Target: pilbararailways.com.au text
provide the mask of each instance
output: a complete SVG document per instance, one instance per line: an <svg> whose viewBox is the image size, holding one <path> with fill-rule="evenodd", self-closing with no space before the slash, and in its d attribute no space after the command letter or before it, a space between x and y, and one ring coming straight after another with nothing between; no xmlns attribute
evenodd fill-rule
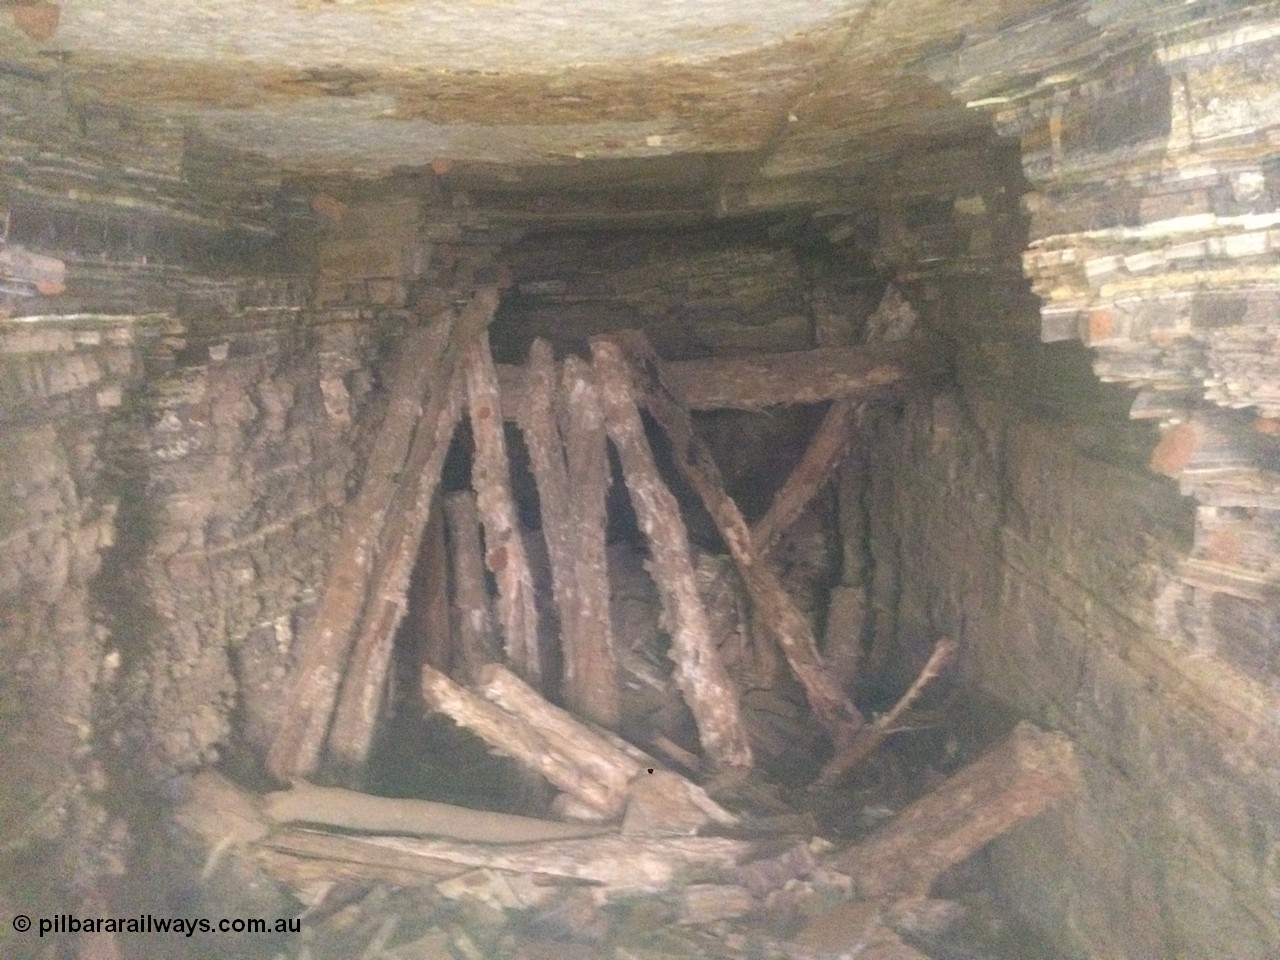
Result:
<svg viewBox="0 0 1280 960"><path fill-rule="evenodd" d="M272 920L257 918L240 918L213 920L202 918L159 917L147 914L130 917L80 917L70 914L56 914L51 917L40 917L37 922L37 935L79 933L180 934L188 938L198 933L301 933L301 920L297 918L279 918Z"/></svg>

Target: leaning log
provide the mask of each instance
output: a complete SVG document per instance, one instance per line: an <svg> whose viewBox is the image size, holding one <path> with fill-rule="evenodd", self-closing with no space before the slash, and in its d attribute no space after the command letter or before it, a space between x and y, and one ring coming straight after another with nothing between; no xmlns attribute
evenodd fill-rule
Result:
<svg viewBox="0 0 1280 960"><path fill-rule="evenodd" d="M738 819L718 804L699 786L672 772L655 769L653 760L609 731L597 730L549 702L505 668L495 664L483 669L476 685L477 692L545 739L552 749L575 760L584 777L593 779L626 798L628 805L624 831L665 833L693 831L709 822L732 824Z"/></svg>
<svg viewBox="0 0 1280 960"><path fill-rule="evenodd" d="M727 546L750 597L757 616L776 639L793 673L802 685L813 714L834 742L840 746L850 741L865 721L823 663L810 625L775 574L755 548L751 532L736 503L729 497L709 447L697 434L689 414L666 379L665 371L642 334L615 334L608 339L593 340L593 349L608 341L621 359L624 353L651 414L669 436L676 466L702 500Z"/></svg>
<svg viewBox="0 0 1280 960"><path fill-rule="evenodd" d="M840 399L867 401L899 397L913 388L939 380L947 370L946 357L938 346L922 339L903 342L823 348L785 353L671 361L666 364L671 387L690 410L733 409L757 410L781 404L816 403ZM497 368L505 410L514 411L527 400L527 374L522 367L503 365Z"/></svg>
<svg viewBox="0 0 1280 960"><path fill-rule="evenodd" d="M528 563L511 485L510 468L503 431L502 408L487 335L481 335L463 356L470 420L475 447L472 480L485 533L485 560L498 585L497 612L508 660L523 677L536 686L542 685L538 635L538 618L532 574Z"/></svg>
<svg viewBox="0 0 1280 960"><path fill-rule="evenodd" d="M606 434L598 393L588 364L572 355L565 359L555 409L565 451L568 490L572 491L568 514L576 591L576 605L561 622L565 629L565 701L582 715L607 728L616 728L620 714L620 696L617 661L609 606L610 591L606 547L606 499L610 476Z"/></svg>
<svg viewBox="0 0 1280 960"><path fill-rule="evenodd" d="M497 289L482 289L462 311L411 333L392 376L388 409L368 459L360 489L345 511L342 529L315 620L301 638L297 663L287 692L283 720L267 755L269 772L283 780L315 772L331 721L339 684L365 602L387 513L400 473L404 468L424 400L444 391L459 346L490 321L497 304Z"/></svg>
<svg viewBox="0 0 1280 960"><path fill-rule="evenodd" d="M444 507L448 524L451 554L457 641L454 651L453 668L456 674L472 681L483 666L496 660L498 656L489 595L486 588L479 516L474 492L467 490L449 494L444 497Z"/></svg>
<svg viewBox="0 0 1280 960"><path fill-rule="evenodd" d="M600 629L602 622L607 628L607 584L604 572L605 489L608 469L600 411L584 388L576 398L562 398L550 345L538 338L531 347L527 366L529 390L526 401L516 417L523 433L538 491L543 533L548 551L564 661L564 700L576 713L610 728L618 723L618 692L610 631ZM578 584L579 566L586 581L585 591ZM580 518L592 526L586 530Z"/></svg>
<svg viewBox="0 0 1280 960"><path fill-rule="evenodd" d="M499 665L494 664L480 670L475 686L476 692L514 717L526 728L537 733L559 754L572 758L583 776L594 780L604 786L618 802L610 804L610 810L621 807L629 782L641 772L641 763L621 750L566 711L547 701L512 673Z"/></svg>
<svg viewBox="0 0 1280 960"><path fill-rule="evenodd" d="M835 868L852 876L859 896L865 899L927 895L937 877L1019 823L1037 816L1076 790L1080 775L1072 743L1060 734L1046 733L1023 721L994 748L915 802L861 843L835 858Z"/></svg>
<svg viewBox="0 0 1280 960"><path fill-rule="evenodd" d="M727 768L751 767L753 758L739 703L739 692L720 659L697 588L687 533L677 502L661 478L644 432L630 370L618 345L603 339L592 339L591 348L607 433L618 453L629 495L641 528L649 542L655 583L672 633L672 657L675 662L675 679L694 717L704 749L715 766Z"/></svg>
<svg viewBox="0 0 1280 960"><path fill-rule="evenodd" d="M369 754L381 709L396 632L407 611L409 584L436 495L446 455L462 411L464 393L461 375L455 369L445 390L435 392L425 407L379 543L377 559L360 624L344 676L328 742L329 756L356 780Z"/></svg>

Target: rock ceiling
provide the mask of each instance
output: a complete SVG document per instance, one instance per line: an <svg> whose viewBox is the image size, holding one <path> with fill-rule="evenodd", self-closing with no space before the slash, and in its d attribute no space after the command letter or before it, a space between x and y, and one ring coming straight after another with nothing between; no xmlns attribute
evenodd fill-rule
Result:
<svg viewBox="0 0 1280 960"><path fill-rule="evenodd" d="M929 0L775 0L762 6L719 0L245 0L0 0L0 73L57 83L77 104L105 104L221 150L288 175L377 177L430 169L464 188L531 196L569 189L699 190L713 186L722 206L728 183L746 209L784 206L786 197L811 188L813 177L848 174L918 143L962 136L984 122L925 77L921 62L1061 5L1039 0L984 0L960 5ZM0 99L0 121L22 122L23 106Z"/></svg>

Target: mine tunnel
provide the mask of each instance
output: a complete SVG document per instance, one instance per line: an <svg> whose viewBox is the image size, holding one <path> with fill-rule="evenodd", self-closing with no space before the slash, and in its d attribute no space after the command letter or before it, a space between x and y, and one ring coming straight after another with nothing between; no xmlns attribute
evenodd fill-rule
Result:
<svg viewBox="0 0 1280 960"><path fill-rule="evenodd" d="M870 959L887 960L1275 960L1280 944L1280 91L1280 14L1268 3L782 0L770 5L455 1L9 0L0 14L0 956L38 960Z"/></svg>

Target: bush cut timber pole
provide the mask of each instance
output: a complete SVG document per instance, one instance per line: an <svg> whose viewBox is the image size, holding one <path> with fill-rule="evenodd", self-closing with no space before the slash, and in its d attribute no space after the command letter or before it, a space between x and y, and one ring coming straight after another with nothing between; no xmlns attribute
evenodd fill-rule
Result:
<svg viewBox="0 0 1280 960"><path fill-rule="evenodd" d="M422 544L449 445L461 416L464 391L460 371L454 370L446 390L436 392L424 412L389 511L360 625L343 679L328 743L328 754L353 781L358 780L369 753L381 709L396 632L407 611L409 583Z"/></svg>
<svg viewBox="0 0 1280 960"><path fill-rule="evenodd" d="M444 508L448 525L452 562L457 640L452 663L455 673L473 681L481 667L498 659L490 600L487 592L480 524L474 491L466 490L447 494L444 498Z"/></svg>
<svg viewBox="0 0 1280 960"><path fill-rule="evenodd" d="M570 612L575 624L569 635L573 645L565 648L566 692L568 703L584 716L609 729L616 728L621 709L617 663L609 604L610 592L606 547L606 498L611 476L605 428L598 391L587 363L572 355L564 361L556 411L565 448L569 489L572 493L569 505L570 532L576 584L576 609Z"/></svg>
<svg viewBox="0 0 1280 960"><path fill-rule="evenodd" d="M699 597L687 533L676 499L661 478L643 429L630 368L618 346L607 339L595 338L590 343L607 433L618 453L631 502L650 547L654 579L672 634L672 657L675 662L675 679L694 717L703 748L714 765L721 768L748 768L754 761L739 702L739 692L721 660L713 639L707 614Z"/></svg>
<svg viewBox="0 0 1280 960"><path fill-rule="evenodd" d="M509 461L504 437L502 408L487 335L483 333L465 352L462 359L475 452L472 470L472 482L485 534L485 563L498 582L497 612L508 661L521 676L536 687L541 687L541 669L538 636L538 619L532 575L527 558L511 486Z"/></svg>
<svg viewBox="0 0 1280 960"><path fill-rule="evenodd" d="M367 462L359 491L345 510L343 524L315 619L301 638L297 664L287 692L282 724L268 752L267 767L280 780L309 775L317 768L331 721L338 690L363 609L369 597L370 582L399 477L407 468L410 476L420 476L423 464L407 464L410 447L425 404L442 402L459 349L490 322L499 300L495 288L481 289L467 306L409 334L392 375L388 408Z"/></svg>
<svg viewBox="0 0 1280 960"><path fill-rule="evenodd" d="M891 399L944 377L949 366L939 345L929 340L916 340L834 347L784 353L668 361L664 365L668 382L689 410L737 409L758 410L781 404L808 404L840 399L864 400ZM522 367L506 365L496 367L507 411L515 411L525 402L528 375Z"/></svg>
<svg viewBox="0 0 1280 960"><path fill-rule="evenodd" d="M608 341L620 359L625 351L629 365L623 368L635 376L650 413L670 437L674 462L703 502L730 551L757 615L776 639L790 667L804 689L814 716L838 747L850 742L864 723L863 718L823 663L810 625L776 575L754 548L750 529L736 504L728 494L709 448L696 432L689 414L664 376L663 370L643 334L631 333L593 340L593 348Z"/></svg>
<svg viewBox="0 0 1280 960"><path fill-rule="evenodd" d="M967 859L994 839L1024 821L1037 816L1078 789L1080 773L1072 742L1060 734L1044 732L1022 721L1003 741L902 811L864 841L835 858L835 867L852 875L860 898L869 899L927 895L932 884L949 868Z"/></svg>

